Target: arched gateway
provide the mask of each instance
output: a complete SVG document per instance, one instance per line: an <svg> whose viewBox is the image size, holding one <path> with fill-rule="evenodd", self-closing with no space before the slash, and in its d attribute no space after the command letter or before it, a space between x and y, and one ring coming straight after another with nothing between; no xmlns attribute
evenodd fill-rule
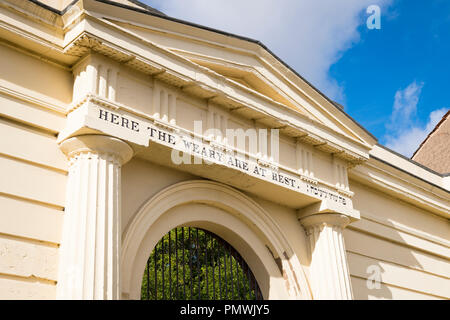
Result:
<svg viewBox="0 0 450 320"><path fill-rule="evenodd" d="M121 258L121 282L122 298L140 299L143 279L150 254L154 249L161 250L161 239L170 231L177 227L186 229L199 228L223 241L224 247L228 244L236 251L235 257L245 261L242 270L251 271L257 284L251 285L253 290L259 286L261 296L255 298L272 299L287 299L310 298L307 282L297 258L273 219L255 202L243 194L227 186L214 182L204 180L183 182L169 187L157 194L144 204L130 224L124 234Z"/></svg>

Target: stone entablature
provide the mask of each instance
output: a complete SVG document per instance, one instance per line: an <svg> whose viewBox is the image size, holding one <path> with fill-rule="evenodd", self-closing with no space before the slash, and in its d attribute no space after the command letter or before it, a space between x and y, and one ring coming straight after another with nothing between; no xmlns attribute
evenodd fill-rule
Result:
<svg viewBox="0 0 450 320"><path fill-rule="evenodd" d="M263 157L259 158L258 155L243 151L229 145L217 144L215 140L208 139L200 134L169 123L162 123L152 117L119 104L93 95L88 95L81 105L69 114L66 128L59 134L59 140L63 141L70 137L88 134L105 134L117 137L135 145L135 148L146 148L152 143L156 143L168 151L164 165L173 166L180 164L187 164L194 167L199 165L203 168L211 164L225 166L230 169L239 171L261 180L262 183L272 183L282 188L308 195L311 199L329 199L339 203L346 207L351 207L351 200L353 193L349 190L345 162L339 159L326 162L319 156L299 142L292 146L293 152L281 156L292 156L294 165L299 167L288 167L272 161L267 162ZM319 179L313 176L313 163L318 167L327 167L332 174L329 181ZM180 151L179 158L171 159L172 150ZM182 163L175 163L173 160L186 161ZM198 159L191 159L191 156Z"/></svg>

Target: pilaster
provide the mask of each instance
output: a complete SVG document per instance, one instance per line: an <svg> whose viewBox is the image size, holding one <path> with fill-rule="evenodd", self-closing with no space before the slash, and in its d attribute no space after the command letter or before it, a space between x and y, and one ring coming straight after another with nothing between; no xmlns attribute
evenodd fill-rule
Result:
<svg viewBox="0 0 450 320"><path fill-rule="evenodd" d="M313 294L313 299L352 300L353 296L344 241L343 234L343 229L351 222L359 219L359 212L352 209L343 210L330 202L324 200L319 203L315 204L303 209L298 212L298 217L307 234L310 258L310 277Z"/></svg>
<svg viewBox="0 0 450 320"><path fill-rule="evenodd" d="M120 215L121 203L121 165L130 160L133 154L132 148L126 143L119 139L101 135L84 135L67 139L60 144L61 150L66 154L70 161L63 233L60 251L60 258L57 291L57 299L119 299L120 285L119 263L121 239Z"/></svg>

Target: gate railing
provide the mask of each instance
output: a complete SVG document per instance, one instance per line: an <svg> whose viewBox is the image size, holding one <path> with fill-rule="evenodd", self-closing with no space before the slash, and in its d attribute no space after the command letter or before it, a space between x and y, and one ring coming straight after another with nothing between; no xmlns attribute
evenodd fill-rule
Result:
<svg viewBox="0 0 450 320"><path fill-rule="evenodd" d="M238 252L229 244L218 236L206 230L190 227L180 227L172 230L159 241L148 259L142 282L141 299L146 300L257 300L263 299L260 289L254 276L248 265Z"/></svg>

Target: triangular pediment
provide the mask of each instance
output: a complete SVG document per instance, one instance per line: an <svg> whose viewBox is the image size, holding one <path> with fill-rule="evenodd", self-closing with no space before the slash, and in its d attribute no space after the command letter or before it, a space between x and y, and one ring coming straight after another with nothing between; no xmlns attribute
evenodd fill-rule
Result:
<svg viewBox="0 0 450 320"><path fill-rule="evenodd" d="M281 106L293 110L303 117L320 126L326 127L356 142L372 147L376 142L375 138L346 114L340 107L321 93L270 53L265 47L260 44L247 39L240 39L236 36L225 35L221 32L209 29L165 16L157 15L151 13L137 12L122 7L111 10L110 6L104 6L96 2L94 15L105 22L157 46L171 53L186 59L202 68L227 79L227 83L237 87L250 93L274 102L274 106Z"/></svg>
<svg viewBox="0 0 450 320"><path fill-rule="evenodd" d="M297 104L271 84L269 81L253 68L246 66L238 66L222 61L215 61L210 59L208 60L201 57L195 57L189 56L190 60L219 74L244 86L249 89L267 97L277 102L287 106L313 119L318 121L318 119L304 108Z"/></svg>

